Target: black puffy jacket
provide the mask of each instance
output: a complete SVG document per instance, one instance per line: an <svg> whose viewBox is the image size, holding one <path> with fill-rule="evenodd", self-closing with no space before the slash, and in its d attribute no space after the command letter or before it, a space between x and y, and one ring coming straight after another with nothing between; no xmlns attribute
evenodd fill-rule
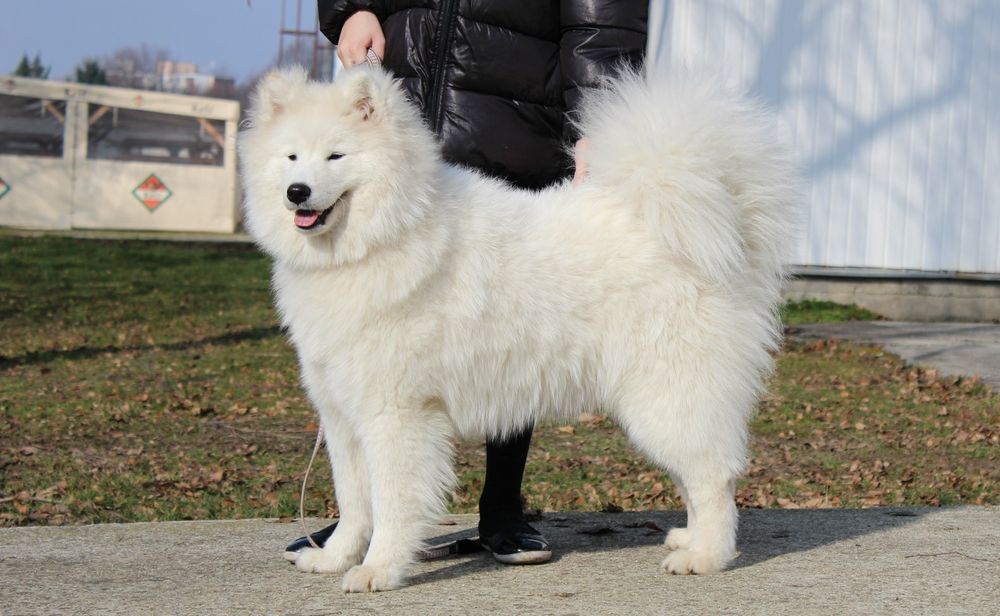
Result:
<svg viewBox="0 0 1000 616"><path fill-rule="evenodd" d="M593 84L620 61L641 64L646 44L648 0L398 0L318 0L320 26L323 33L336 45L345 20L359 10L369 10L379 18L386 38L384 66L400 77L412 100L420 106L430 127L440 136L446 160L468 165L526 188L539 188L567 175L571 163L564 156L564 143L574 138L564 118L579 99L579 89Z"/></svg>

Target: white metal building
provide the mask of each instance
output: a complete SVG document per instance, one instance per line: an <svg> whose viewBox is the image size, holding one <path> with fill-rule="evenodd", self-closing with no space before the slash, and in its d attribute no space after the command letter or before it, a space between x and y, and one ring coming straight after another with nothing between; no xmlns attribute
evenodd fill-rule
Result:
<svg viewBox="0 0 1000 616"><path fill-rule="evenodd" d="M988 279L1000 274L1000 2L989 0L654 0L651 13L650 53L659 68L682 65L719 74L745 87L779 111L781 131L793 148L806 175L807 211L795 261L804 266L896 271L982 274Z"/></svg>

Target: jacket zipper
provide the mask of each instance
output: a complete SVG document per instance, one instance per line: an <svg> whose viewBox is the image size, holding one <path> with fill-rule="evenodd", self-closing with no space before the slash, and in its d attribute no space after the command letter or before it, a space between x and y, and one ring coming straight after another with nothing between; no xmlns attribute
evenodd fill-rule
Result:
<svg viewBox="0 0 1000 616"><path fill-rule="evenodd" d="M452 35L452 22L457 0L445 0L443 4L440 35L438 37L438 43L435 56L436 62L431 94L429 119L431 119L432 127L435 134L440 134L443 118L442 102L446 69L445 62Z"/></svg>

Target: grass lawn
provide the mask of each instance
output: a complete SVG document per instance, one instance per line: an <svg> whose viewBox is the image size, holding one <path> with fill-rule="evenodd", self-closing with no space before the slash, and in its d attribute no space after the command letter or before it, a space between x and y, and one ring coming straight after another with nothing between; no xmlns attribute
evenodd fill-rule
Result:
<svg viewBox="0 0 1000 616"><path fill-rule="evenodd" d="M85 240L0 236L0 525L48 524L297 515L297 489L315 436L316 420L299 387L295 357L277 324L270 304L267 261L250 246ZM1000 503L1000 399L974 380L939 377L932 371L910 368L888 353L852 344L787 342L768 396L754 422L753 462L737 493L741 507L849 507L888 504ZM633 451L610 421L597 415L570 426L538 426L523 487L530 505L544 510L653 509L680 507L668 480ZM485 462L482 443L464 443L458 448L457 469L462 483L451 498L454 512L475 512ZM875 317L864 311L815 301L786 305L787 323ZM325 458L313 473L307 504L308 514L336 514Z"/></svg>

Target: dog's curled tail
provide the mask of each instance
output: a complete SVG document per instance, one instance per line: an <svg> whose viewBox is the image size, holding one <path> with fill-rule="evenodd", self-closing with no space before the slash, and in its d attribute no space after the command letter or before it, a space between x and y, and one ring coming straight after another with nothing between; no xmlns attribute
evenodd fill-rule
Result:
<svg viewBox="0 0 1000 616"><path fill-rule="evenodd" d="M614 79L586 94L578 115L577 130L590 141L588 183L610 197L622 200L622 207L636 206L648 225L681 258L690 262L707 282L724 282L747 274L776 294L780 286L791 233L796 226L797 175L777 138L774 120L762 107L708 79L685 75L664 75L647 78L637 71L624 70Z"/></svg>

